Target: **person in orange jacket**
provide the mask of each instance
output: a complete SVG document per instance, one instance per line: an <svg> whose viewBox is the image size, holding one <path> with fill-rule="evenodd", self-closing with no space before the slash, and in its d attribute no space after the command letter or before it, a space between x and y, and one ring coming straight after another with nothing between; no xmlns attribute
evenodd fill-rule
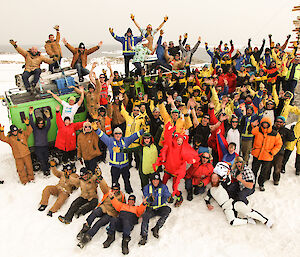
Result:
<svg viewBox="0 0 300 257"><path fill-rule="evenodd" d="M253 157L252 170L257 179L258 172L261 166L261 171L258 180L260 191L265 191L264 182L270 178L271 168L271 164L274 157L280 150L282 146L282 140L280 135L277 131L272 128L272 123L270 118L264 117L261 121L259 125L252 129L252 133L254 136L254 140L253 144L252 153Z"/></svg>
<svg viewBox="0 0 300 257"><path fill-rule="evenodd" d="M117 218L112 218L110 224L108 232L108 236L106 240L103 244L104 248L108 248L115 239L115 230L123 232L122 247L122 254L129 254L128 244L131 239L130 234L134 226L134 225L138 223L138 219L144 212L147 206L147 198L144 198L140 206L135 206L136 196L131 194L128 198L128 204L118 201L115 197L113 191L109 191L109 196L111 200L111 204L112 204L116 211L121 212Z"/></svg>

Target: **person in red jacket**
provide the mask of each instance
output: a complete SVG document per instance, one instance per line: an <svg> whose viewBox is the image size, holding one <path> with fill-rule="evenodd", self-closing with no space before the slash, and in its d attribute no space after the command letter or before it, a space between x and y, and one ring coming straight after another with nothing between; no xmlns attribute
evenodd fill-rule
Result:
<svg viewBox="0 0 300 257"><path fill-rule="evenodd" d="M144 198L140 206L135 206L135 202L136 198L133 194L128 197L128 204L118 201L115 197L113 191L109 191L109 196L111 200L111 204L112 204L116 211L121 212L117 218L112 218L110 224L108 232L108 236L106 240L103 244L104 248L108 248L112 243L115 239L115 231L123 232L122 247L122 254L129 254L128 244L131 239L130 234L133 229L134 225L138 223L138 219L144 212L147 206L147 198Z"/></svg>
<svg viewBox="0 0 300 257"><path fill-rule="evenodd" d="M60 112L60 106L56 106L56 121L58 129L55 143L55 147L60 150L60 151L62 155L62 160L64 164L70 160L73 160L76 153L76 131L82 128L84 121L83 122L71 123L70 118L66 116L63 121Z"/></svg>
<svg viewBox="0 0 300 257"><path fill-rule="evenodd" d="M228 71L229 72L225 74L225 78L227 82L228 88L228 93L230 94L234 92L236 88L236 81L237 77L235 73L234 75L233 69L231 66Z"/></svg>
<svg viewBox="0 0 300 257"><path fill-rule="evenodd" d="M200 155L201 160L198 162L191 165L187 171L187 173L185 179L185 187L187 191L188 195L187 196L187 200L190 201L193 199L193 192L195 195L202 194L205 192L206 185L210 183L211 176L213 172L214 167L213 166L210 162L211 157L209 153L205 152ZM194 188L194 193L193 191Z"/></svg>

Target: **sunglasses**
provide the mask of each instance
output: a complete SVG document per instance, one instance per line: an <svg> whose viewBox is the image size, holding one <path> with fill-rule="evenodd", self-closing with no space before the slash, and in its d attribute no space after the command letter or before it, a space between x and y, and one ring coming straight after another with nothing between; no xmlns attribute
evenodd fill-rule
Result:
<svg viewBox="0 0 300 257"><path fill-rule="evenodd" d="M44 125L44 123L42 121L41 123L37 123L40 125Z"/></svg>
<svg viewBox="0 0 300 257"><path fill-rule="evenodd" d="M132 111L139 111L139 109L135 109Z"/></svg>
<svg viewBox="0 0 300 257"><path fill-rule="evenodd" d="M274 105L274 103L268 103L265 105Z"/></svg>
<svg viewBox="0 0 300 257"><path fill-rule="evenodd" d="M101 78L105 79L105 77L103 76L98 77Z"/></svg>
<svg viewBox="0 0 300 257"><path fill-rule="evenodd" d="M209 157L205 156L200 156L205 159L209 159Z"/></svg>
<svg viewBox="0 0 300 257"><path fill-rule="evenodd" d="M238 123L238 121L232 121L232 123Z"/></svg>
<svg viewBox="0 0 300 257"><path fill-rule="evenodd" d="M83 128L87 128L91 129L91 126L86 126Z"/></svg>
<svg viewBox="0 0 300 257"><path fill-rule="evenodd" d="M113 134L119 135L123 133L116 132L116 133Z"/></svg>
<svg viewBox="0 0 300 257"><path fill-rule="evenodd" d="M282 123L284 122L280 120L276 120L277 123Z"/></svg>
<svg viewBox="0 0 300 257"><path fill-rule="evenodd" d="M243 163L243 161L238 161L235 163Z"/></svg>

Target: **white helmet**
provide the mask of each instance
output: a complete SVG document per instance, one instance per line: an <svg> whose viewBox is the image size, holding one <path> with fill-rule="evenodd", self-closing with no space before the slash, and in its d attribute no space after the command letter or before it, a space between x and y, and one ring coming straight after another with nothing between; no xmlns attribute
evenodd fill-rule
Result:
<svg viewBox="0 0 300 257"><path fill-rule="evenodd" d="M215 173L221 177L221 180L225 181L227 176L231 175L230 174L230 165L226 162L218 162L215 167L213 171Z"/></svg>

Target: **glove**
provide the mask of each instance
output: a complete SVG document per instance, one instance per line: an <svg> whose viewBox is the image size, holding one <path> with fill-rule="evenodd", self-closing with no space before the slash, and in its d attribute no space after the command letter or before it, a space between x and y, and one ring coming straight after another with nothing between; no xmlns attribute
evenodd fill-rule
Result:
<svg viewBox="0 0 300 257"><path fill-rule="evenodd" d="M26 118L25 117L24 122L26 125L27 127L29 124L29 120L30 119Z"/></svg>
<svg viewBox="0 0 300 257"><path fill-rule="evenodd" d="M184 38L187 38L188 36L188 34L186 32L184 35Z"/></svg>
<svg viewBox="0 0 300 257"><path fill-rule="evenodd" d="M51 167L55 167L57 164L54 160L50 160L49 163Z"/></svg>
<svg viewBox="0 0 300 257"><path fill-rule="evenodd" d="M231 39L230 41L230 45L233 45L233 41Z"/></svg>
<svg viewBox="0 0 300 257"><path fill-rule="evenodd" d="M132 13L130 17L132 20L133 22L135 19L135 17Z"/></svg>
<svg viewBox="0 0 300 257"><path fill-rule="evenodd" d="M263 39L263 43L265 43L265 39Z"/></svg>
<svg viewBox="0 0 300 257"><path fill-rule="evenodd" d="M199 182L198 187L203 187L204 185L204 184L201 180L200 183Z"/></svg>
<svg viewBox="0 0 300 257"><path fill-rule="evenodd" d="M171 195L167 200L168 203L173 203L174 201L173 197Z"/></svg>
<svg viewBox="0 0 300 257"><path fill-rule="evenodd" d="M93 130L97 130L98 128L98 126L96 122L92 122L91 127L92 125Z"/></svg>
<svg viewBox="0 0 300 257"><path fill-rule="evenodd" d="M290 39L291 35L289 35L288 34L287 39Z"/></svg>
<svg viewBox="0 0 300 257"><path fill-rule="evenodd" d="M106 74L107 71L104 69L102 69L103 74Z"/></svg>
<svg viewBox="0 0 300 257"><path fill-rule="evenodd" d="M145 119L145 124L146 126L150 126L151 121L150 120L148 116L145 116L144 121Z"/></svg>
<svg viewBox="0 0 300 257"><path fill-rule="evenodd" d="M59 31L59 25L55 25L53 28L57 31Z"/></svg>
<svg viewBox="0 0 300 257"><path fill-rule="evenodd" d="M11 44L15 47L17 47L17 43L16 45L17 42L11 39L10 41L9 39L10 44Z"/></svg>
<svg viewBox="0 0 300 257"><path fill-rule="evenodd" d="M270 39L272 36L272 34L267 35L269 36Z"/></svg>
<svg viewBox="0 0 300 257"><path fill-rule="evenodd" d="M150 203L153 203L155 199L153 195L154 194L151 194L148 199L149 204Z"/></svg>
<svg viewBox="0 0 300 257"><path fill-rule="evenodd" d="M209 43L205 42L205 46L208 46L208 44Z"/></svg>
<svg viewBox="0 0 300 257"><path fill-rule="evenodd" d="M4 130L4 126L0 124L0 131L3 132Z"/></svg>
<svg viewBox="0 0 300 257"><path fill-rule="evenodd" d="M113 147L113 151L117 153L120 153L120 147L116 146L117 147Z"/></svg>
<svg viewBox="0 0 300 257"><path fill-rule="evenodd" d="M113 31L113 28L109 28L109 31L112 35Z"/></svg>
<svg viewBox="0 0 300 257"><path fill-rule="evenodd" d="M125 89L121 87L120 86L119 92L123 94L125 93Z"/></svg>
<svg viewBox="0 0 300 257"><path fill-rule="evenodd" d="M48 120L50 117L50 112L47 108L44 112L45 115Z"/></svg>
<svg viewBox="0 0 300 257"><path fill-rule="evenodd" d="M222 39L220 42L220 45L224 44L223 43Z"/></svg>
<svg viewBox="0 0 300 257"><path fill-rule="evenodd" d="M165 16L164 18L164 22L166 22L168 20L168 16Z"/></svg>

